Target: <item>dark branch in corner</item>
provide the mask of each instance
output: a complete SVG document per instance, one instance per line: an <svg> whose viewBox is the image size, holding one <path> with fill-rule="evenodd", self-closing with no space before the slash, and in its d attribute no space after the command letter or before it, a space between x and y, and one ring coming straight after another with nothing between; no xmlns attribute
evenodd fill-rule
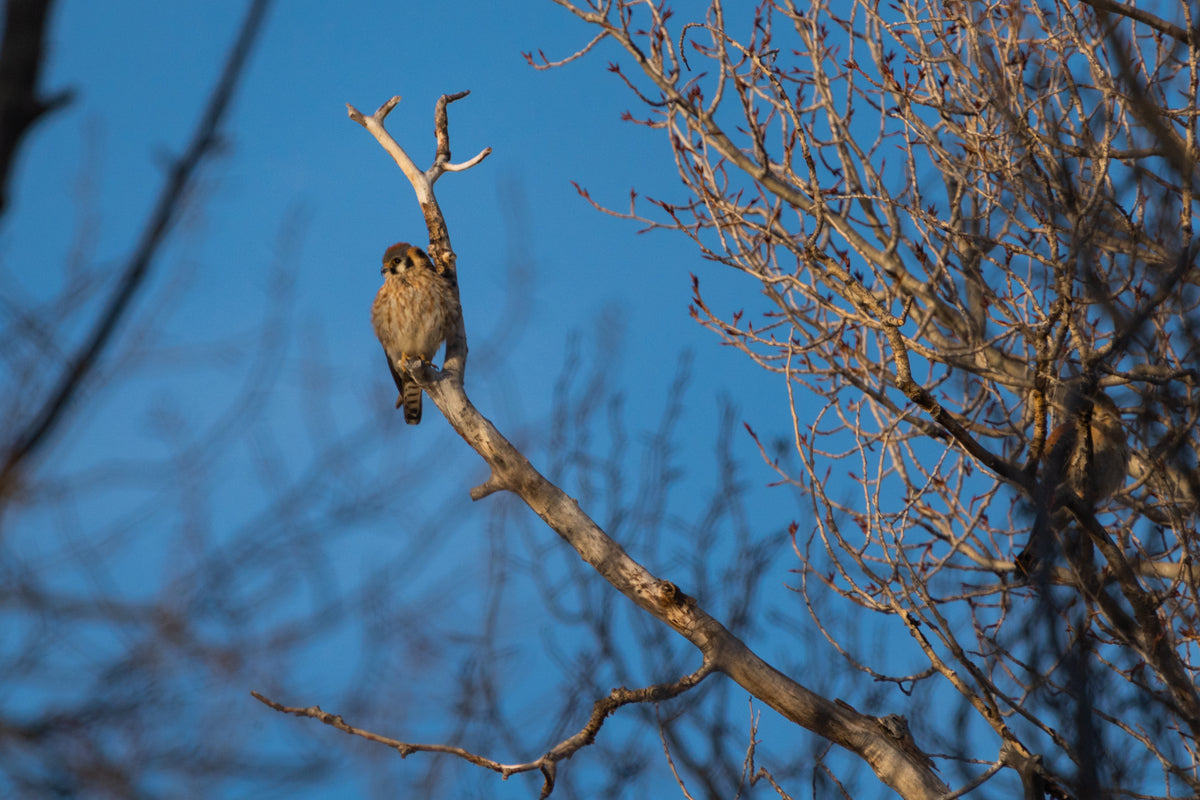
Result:
<svg viewBox="0 0 1200 800"><path fill-rule="evenodd" d="M136 249L124 269L114 292L106 304L93 331L84 338L80 350L69 358L54 388L34 418L22 425L7 447L0 473L0 502L12 491L15 474L27 456L35 451L57 424L108 345L117 327L125 317L133 299L146 280L158 249L178 216L186 194L199 167L219 144L218 129L242 75L270 0L253 0L219 79L187 150L174 164ZM5 32L6 49L10 31ZM23 6L28 0L16 3Z"/></svg>
<svg viewBox="0 0 1200 800"><path fill-rule="evenodd" d="M25 135L41 116L66 104L73 98L69 89L43 98L39 96L39 79L44 65L46 21L54 0L8 0L5 9L3 41L0 45L0 216L7 208L9 185L16 154Z"/></svg>

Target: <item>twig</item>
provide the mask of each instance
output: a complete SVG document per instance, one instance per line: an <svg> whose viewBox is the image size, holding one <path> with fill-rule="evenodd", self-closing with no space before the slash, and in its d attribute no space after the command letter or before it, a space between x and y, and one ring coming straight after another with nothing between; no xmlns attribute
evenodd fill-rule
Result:
<svg viewBox="0 0 1200 800"><path fill-rule="evenodd" d="M270 699L255 690L250 694L265 705L279 712L314 719L348 734L379 743L396 750L402 758L417 752L442 753L457 756L475 765L497 772L505 779L516 774L540 770L545 778L540 797L545 798L553 791L557 763L571 757L579 750L592 743L607 717L621 707L632 703L659 702L672 698L695 686L712 672L712 664L705 662L699 669L675 682L633 690L622 688L613 689L608 696L596 700L587 723L574 735L562 741L538 759L518 764L504 764L459 747L441 744L422 744L401 741L350 725L341 716L322 710L319 706L299 707L287 706Z"/></svg>

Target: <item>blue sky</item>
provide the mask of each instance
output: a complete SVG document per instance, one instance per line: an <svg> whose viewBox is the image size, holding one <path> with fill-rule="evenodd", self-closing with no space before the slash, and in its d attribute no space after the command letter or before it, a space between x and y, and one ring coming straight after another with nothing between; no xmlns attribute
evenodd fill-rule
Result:
<svg viewBox="0 0 1200 800"><path fill-rule="evenodd" d="M586 186L597 200L624 209L630 187L661 196L675 193L668 148L655 132L618 121L631 100L617 79L604 71L604 52L560 70L538 73L527 66L520 52L541 47L564 55L585 42L588 34L574 18L551 3L475 3L448 27L433 4L358 4L336 10L327 3L288 2L275 6L227 125L229 153L205 173L203 209L176 234L171 255L194 263L183 304L189 322L219 311L230 320L249 321L272 289L263 277L289 214L298 209L304 221L294 237L297 305L323 327L328 346L358 371L379 361L364 310L376 289L379 252L394 240L422 238L421 216L403 177L373 140L345 116L347 101L368 114L394 93L404 98L388 127L421 165L432 157L432 106L440 94L469 88L473 93L450 110L455 157L462 159L489 145L494 154L474 172L446 177L437 185L463 269L463 297L474 346L506 325L495 296L505 288L504 261L515 243L530 255L537 276L528 299L537 321L518 349L523 380L553 380L566 331L587 328L610 306L629 328L613 378L662 392L667 380L645 383L645 367L671 367L681 346L712 344L688 319L689 271L700 274L709 292L738 282L697 257L684 241L664 234L636 235L636 226L595 213L577 195L570 181ZM243 12L241 3L209 3L202 12L171 5L65 3L57 14L48 87L75 86L78 102L38 128L20 168L16 207L6 227L9 252L50 264L62 261L79 218L72 198L82 173L93 172L93 203L103 216L87 251L98 263L119 262L128 252L162 178L163 158L181 150ZM735 355L707 346L699 369L728 374L735 386L759 375ZM522 230L516 230L504 213L512 193L523 197ZM24 273L33 291L53 273ZM33 185L62 187L54 192L31 192Z"/></svg>
<svg viewBox="0 0 1200 800"><path fill-rule="evenodd" d="M276 376L253 429L213 481L178 491L205 497L201 542L230 549L255 532L265 486L301 471L321 427L371 437L380 447L368 456L396 472L396 493L384 498L415 524L312 531L339 543L320 554L338 584L357 588L382 561L398 569L394 604L482 581L493 566L482 538L501 498L470 505L465 494L485 473L429 405L418 429L389 413L394 391L367 319L384 247L403 238L423 243L424 229L411 189L377 142L346 116L346 102L368 114L395 93L404 99L387 121L390 131L422 167L432 158L432 110L438 95L469 89L473 94L449 109L455 160L464 160L489 145L494 153L473 171L445 176L436 187L456 246L471 355L467 382L474 402L542 466L554 461L547 430L570 336L579 335L584 359L605 358L605 386L621 393L632 442L626 483L637 485L648 435L658 423L682 352L696 355L678 432L680 478L663 527L676 526L705 503L716 478L712 457L720 397L737 405L732 439L748 492L748 526L777 549L760 581L771 602L802 618L799 599L786 590L793 553L783 529L804 512L792 494L762 488L773 478L739 423L748 422L765 438L790 435L784 387L695 324L688 315L692 272L700 276L709 305L726 312L756 303L755 285L700 259L685 240L601 215L576 195L574 180L600 202L625 209L630 188L669 200L678 196L669 149L659 133L619 120L635 101L606 67L606 50L549 73L531 70L520 53L541 48L553 59L574 52L591 37L582 24L550 2L455 4L389 2L341 4L291 0L275 4L225 126L227 151L203 170L199 194L160 255L154 279L139 299L139 319L164 302L172 309L149 341L138 324L123 329L111 365L133 364L138 378L128 385L94 387L42 464L48 472L82 476L122 459L150 471L181 442L202 455L204 440L256 370ZM103 278L127 257L163 180L165 161L184 147L245 10L239 3L67 2L56 9L45 87L75 89L75 103L39 124L21 155L10 210L0 231L3 276L35 304L59 291L71 252L80 250L96 284L84 309L108 295ZM178 565L145 495L119 488L73 503L67 523L48 508L21 520L54 553L66 529L84 540L58 577L64 586L152 596ZM229 704L230 724L260 727L272 748L294 736L313 746L362 754L361 746L310 721L279 717L244 699L249 689L285 685L281 701L337 709L338 689L364 677L348 634L333 630L283 677L264 671ZM573 633L543 618L527 573L512 592L532 602L506 607L506 644L515 655L512 691L537 706L521 678L561 680L539 644ZM528 535L508 537L512 563L529 565L560 544L524 508L503 506ZM646 551L622 541L657 574L675 580L694 553L683 539ZM96 579L80 563L104 530L134 540ZM426 718L380 708L384 734L436 740L440 729ZM287 319L288 338L256 367L257 330L273 312ZM798 638L778 635L749 643L779 662L806 658ZM497 796L530 796L530 783L480 773L470 784ZM420 775L429 765L415 755L379 775ZM534 757L546 742L538 729L524 751L493 754L511 761ZM295 283L283 310L271 311L283 268ZM475 614L487 599L467 594L441 610ZM777 725L775 742L784 752L796 744L798 731ZM513 265L528 277L516 299L507 289ZM365 793L378 778L356 772L348 784ZM406 494L405 481L431 476L432 488ZM295 588L298 607L313 601L320 589ZM330 476L330 498L355 495ZM508 310L517 298L527 306L518 326ZM593 756L585 752L563 768L583 770ZM601 448L613 435L600 425L593 436ZM474 774L476 769L456 761L443 769ZM655 763L656 780L670 781L663 763ZM746 709L746 697L734 690L730 702ZM425 676L416 668L405 680L420 685ZM671 675L641 674L645 684ZM128 521L145 510L143 528ZM380 750L373 764L396 757Z"/></svg>

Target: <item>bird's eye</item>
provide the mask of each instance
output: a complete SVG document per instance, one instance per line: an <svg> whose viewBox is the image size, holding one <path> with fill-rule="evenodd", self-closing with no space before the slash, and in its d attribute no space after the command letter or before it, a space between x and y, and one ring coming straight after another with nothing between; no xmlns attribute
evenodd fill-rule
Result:
<svg viewBox="0 0 1200 800"><path fill-rule="evenodd" d="M391 262L392 267L399 267L401 263L401 258L395 256Z"/></svg>

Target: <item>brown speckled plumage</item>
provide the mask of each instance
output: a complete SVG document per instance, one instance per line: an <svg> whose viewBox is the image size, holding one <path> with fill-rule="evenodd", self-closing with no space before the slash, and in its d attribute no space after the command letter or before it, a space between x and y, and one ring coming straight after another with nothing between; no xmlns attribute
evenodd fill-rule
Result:
<svg viewBox="0 0 1200 800"><path fill-rule="evenodd" d="M413 424L420 423L422 409L421 389L406 372L404 365L409 359L417 358L424 362L431 362L441 344L454 336L459 312L453 277L438 270L426 253L416 246L402 242L393 245L385 251L381 272L385 280L372 305L372 322L377 337L382 345L399 394L395 407L403 405L406 423Z"/></svg>

